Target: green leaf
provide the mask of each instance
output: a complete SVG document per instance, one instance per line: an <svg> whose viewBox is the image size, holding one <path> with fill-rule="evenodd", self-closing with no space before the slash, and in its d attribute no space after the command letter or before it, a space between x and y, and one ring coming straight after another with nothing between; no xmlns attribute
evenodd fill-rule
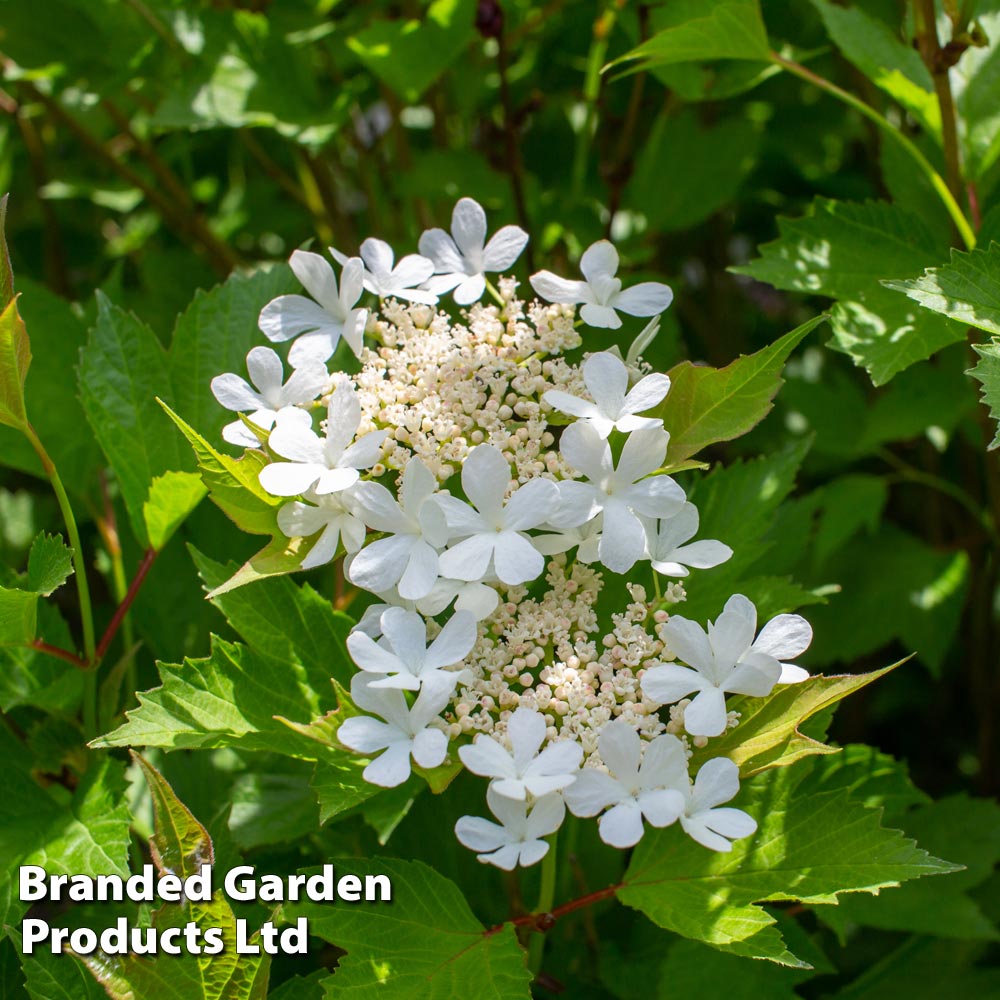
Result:
<svg viewBox="0 0 1000 1000"><path fill-rule="evenodd" d="M49 596L64 583L73 572L72 560L73 552L64 542L60 535L50 535L43 532L34 539L30 550L27 571L27 585L29 589L44 596Z"/></svg>
<svg viewBox="0 0 1000 1000"><path fill-rule="evenodd" d="M20 706L32 706L57 715L74 714L79 707L83 688L83 671L62 660L30 647L0 647L0 707L5 713ZM50 644L66 649L75 649L74 641L66 624L53 603L38 601L36 635Z"/></svg>
<svg viewBox="0 0 1000 1000"><path fill-rule="evenodd" d="M24 395L24 384L32 359L30 343L25 326L18 311L17 301L14 297L0 313L0 423L18 430L26 430L28 423Z"/></svg>
<svg viewBox="0 0 1000 1000"><path fill-rule="evenodd" d="M746 60L770 62L771 52L758 0L678 0L660 14L667 24L648 40L615 61L612 66L628 61L641 60L639 69L647 69L668 64L717 60Z"/></svg>
<svg viewBox="0 0 1000 1000"><path fill-rule="evenodd" d="M982 401L989 409L990 416L995 420L1000 421L1000 343L995 340L987 344L971 345L981 359L968 373L980 383ZM990 451L1000 446L1000 426L988 447Z"/></svg>
<svg viewBox="0 0 1000 1000"><path fill-rule="evenodd" d="M198 473L171 471L154 479L150 487L148 498L143 506L143 518L150 547L158 552L163 548L177 529L206 495L207 490Z"/></svg>
<svg viewBox="0 0 1000 1000"><path fill-rule="evenodd" d="M458 57L474 37L475 3L471 0L434 0L423 13L419 20L374 20L365 28L347 40L347 45L365 67L408 103L415 103Z"/></svg>
<svg viewBox="0 0 1000 1000"><path fill-rule="evenodd" d="M26 982L25 987L32 1000L107 1000L107 995L84 967L60 954L53 954L46 948L35 948L30 956L22 953L21 960ZM11 928L10 937L21 950L21 934Z"/></svg>
<svg viewBox="0 0 1000 1000"><path fill-rule="evenodd" d="M160 934L168 927L184 927L191 922L203 930L211 926L221 929L225 945L220 954L144 957L131 954L110 956L100 952L78 959L87 967L112 1000L261 1000L266 999L270 962L268 954L238 955L235 948L236 924L232 910L221 889L216 891L211 901L163 905L153 914L153 925ZM160 773L138 755L132 754L146 780L154 804L155 826L149 850L159 872L169 871L185 877L197 871L202 863L212 864L215 850L206 830L183 804Z"/></svg>
<svg viewBox="0 0 1000 1000"><path fill-rule="evenodd" d="M822 18L828 33L845 57L876 85L918 118L924 127L936 136L940 136L941 125L940 112L931 75L916 49L908 45L882 21L858 7L837 6L827 0L810 0Z"/></svg>
<svg viewBox="0 0 1000 1000"><path fill-rule="evenodd" d="M98 316L87 345L82 352L79 369L81 400L92 429L116 475L135 535L144 547L149 544L143 511L154 478L168 471L189 468L194 464L183 454L157 402L157 393L163 391L166 356L153 331L133 316L113 305L102 293L98 292Z"/></svg>
<svg viewBox="0 0 1000 1000"><path fill-rule="evenodd" d="M36 636L38 592L0 587L0 647L30 644Z"/></svg>
<svg viewBox="0 0 1000 1000"><path fill-rule="evenodd" d="M312 719L323 710L322 697L305 670L297 665L252 652L248 648L213 636L211 656L197 660L187 659L181 664L158 664L162 685L138 696L139 706L126 712L126 723L90 744L98 748L129 746L162 747L171 749L235 747L248 750L267 751L314 759L322 754L319 748L275 719L277 715L293 719Z"/></svg>
<svg viewBox="0 0 1000 1000"><path fill-rule="evenodd" d="M381 789L364 780L361 773L368 762L356 755L344 753L342 757L317 761L311 783L319 804L319 820L322 825L332 818L356 807L380 793Z"/></svg>
<svg viewBox="0 0 1000 1000"><path fill-rule="evenodd" d="M785 767L808 755L838 753L838 748L829 746L802 734L800 727L816 714L836 704L849 695L886 675L905 660L882 669L867 673L829 676L815 675L798 684L779 685L770 696L763 698L740 696L732 699L727 706L740 713L739 725L734 729L728 730L702 750L695 750L692 759L695 765L717 756L726 756L738 764L742 775L750 776L775 767Z"/></svg>
<svg viewBox="0 0 1000 1000"><path fill-rule="evenodd" d="M940 937L995 940L1000 934L967 891L988 879L1000 857L1000 807L993 801L957 795L923 806L898 820L899 824L924 847L963 865L964 869L939 882L916 881L884 893L877 900L861 896L845 898L835 913L824 908L817 913L825 920L832 915L839 926L847 922L889 930L906 931Z"/></svg>
<svg viewBox="0 0 1000 1000"><path fill-rule="evenodd" d="M190 551L203 581L213 594L211 601L251 648L272 659L299 665L304 668L308 683L313 690L327 690L332 677L348 688L355 669L347 651L346 639L355 621L343 613L333 610L329 601L316 592L309 584L297 585L287 577L262 581L249 590L218 593L219 583L231 575L233 564L225 565L215 562L192 547Z"/></svg>
<svg viewBox="0 0 1000 1000"><path fill-rule="evenodd" d="M754 816L759 826L756 835L735 842L731 854L708 852L676 827L648 830L635 849L618 898L624 903L640 910L661 927L728 952L794 966L802 964L786 949L774 917L758 904L765 901L796 900L807 903L834 903L842 893L873 892L920 876L955 871L955 866L929 855L901 833L881 827L878 811L863 808L843 789L827 792L809 790L810 766L778 768L747 781L734 803Z"/></svg>
<svg viewBox="0 0 1000 1000"><path fill-rule="evenodd" d="M231 790L228 828L238 846L244 850L265 845L294 841L312 836L318 827L316 797L309 783L310 765L288 758L269 757L267 764L238 776Z"/></svg>
<svg viewBox="0 0 1000 1000"><path fill-rule="evenodd" d="M0 311L5 311L14 299L13 273L6 238L5 224L7 206L9 195L5 194L0 200Z"/></svg>
<svg viewBox="0 0 1000 1000"><path fill-rule="evenodd" d="M908 307L888 294L880 283L883 279L904 278L940 260L936 243L919 216L884 202L844 203L817 198L809 215L799 219L779 219L780 238L759 248L762 255L748 265L730 269L782 289L840 299L830 315L836 345L867 370L877 386L885 383L901 370L950 344L965 339L965 333L957 324Z"/></svg>
<svg viewBox="0 0 1000 1000"><path fill-rule="evenodd" d="M730 116L706 128L691 109L676 114L662 113L655 121L637 159L635 170L625 190L625 206L645 216L651 226L664 231L683 230L703 221L734 199L740 186L757 161L763 135L760 125L743 116ZM687 151L684 157L677 157L678 148Z"/></svg>
<svg viewBox="0 0 1000 1000"><path fill-rule="evenodd" d="M773 399L782 383L781 372L791 351L827 317L821 315L803 324L771 345L751 355L742 356L723 368L715 369L685 361L670 370L671 388L664 402L657 410L671 436L667 453L667 464L678 463L696 454L710 444L730 440L748 432L771 411Z"/></svg>
<svg viewBox="0 0 1000 1000"><path fill-rule="evenodd" d="M284 905L283 916L287 919L308 918L311 932L347 951L339 960L334 975L324 982L327 997L339 997L353 990L355 995L407 1000L418 996L423 1000L450 1000L458 994L469 1000L529 1000L531 976L511 925L489 934L474 915L456 885L422 863L382 858L367 860L334 860L337 875L387 874L392 884L392 900L353 906L327 906L310 903Z"/></svg>
<svg viewBox="0 0 1000 1000"><path fill-rule="evenodd" d="M994 334L1000 334L1000 243L994 242L987 248L977 248L967 253L952 249L950 263L926 269L920 277L882 282L889 288L902 292L925 308L944 315L969 326L973 326Z"/></svg>
<svg viewBox="0 0 1000 1000"><path fill-rule="evenodd" d="M981 30L991 44L982 47L972 46L964 53L952 75L963 82L954 96L959 119L963 126L960 138L963 148L963 174L970 179L982 178L995 164L1000 154L1000 113L997 106L996 95L1000 86L1000 48L996 44L1000 34L1000 11L992 4L993 9L985 9L988 5L980 3L976 19Z"/></svg>

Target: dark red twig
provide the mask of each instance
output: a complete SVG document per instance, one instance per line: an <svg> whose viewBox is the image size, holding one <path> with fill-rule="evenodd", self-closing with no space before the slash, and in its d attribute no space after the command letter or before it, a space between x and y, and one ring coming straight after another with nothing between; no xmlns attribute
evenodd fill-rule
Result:
<svg viewBox="0 0 1000 1000"><path fill-rule="evenodd" d="M484 936L488 936L498 933L506 926L527 927L534 931L545 933L553 927L559 918L569 913L593 904L612 896L621 888L623 884L616 884L564 903L548 912L528 914L511 919L488 929L484 932Z"/></svg>
<svg viewBox="0 0 1000 1000"><path fill-rule="evenodd" d="M150 548L145 551L142 562L130 584L126 594L101 638L95 652L95 663L100 663L107 651L156 558L159 553L156 549Z"/></svg>
<svg viewBox="0 0 1000 1000"><path fill-rule="evenodd" d="M40 639L37 639L30 643L30 647L68 662L82 670L86 670L89 666L86 661L77 655L71 652L49 644Z"/></svg>

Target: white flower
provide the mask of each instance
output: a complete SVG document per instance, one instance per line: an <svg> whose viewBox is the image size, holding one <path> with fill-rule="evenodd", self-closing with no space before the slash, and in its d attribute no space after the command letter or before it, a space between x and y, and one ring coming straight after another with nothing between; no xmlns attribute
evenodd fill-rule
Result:
<svg viewBox="0 0 1000 1000"><path fill-rule="evenodd" d="M378 460L387 430L371 431L351 445L361 420L361 408L353 387L348 381L342 379L329 400L326 436L322 438L313 431L309 415L303 410L287 409L279 414L267 444L272 450L289 461L272 463L260 470L259 481L265 490L275 496L296 496L311 488L318 494L326 494L346 489L358 481L360 469L370 468Z"/></svg>
<svg viewBox="0 0 1000 1000"><path fill-rule="evenodd" d="M236 412L250 412L249 420L267 432L273 427L278 411L293 405L310 403L320 395L329 377L324 365L318 362L309 362L293 370L287 382L283 384L283 365L278 355L271 348L255 347L247 355L246 364L254 389L241 377L233 373L220 374L211 380L211 389L216 399L224 408ZM261 444L251 430L238 420L223 427L222 436L228 443L256 449Z"/></svg>
<svg viewBox="0 0 1000 1000"><path fill-rule="evenodd" d="M755 820L744 811L734 808L716 808L732 799L739 792L739 773L737 765L727 758L715 758L706 762L699 770L693 786L686 779L682 786L686 800L680 823L685 832L700 844L714 851L729 852L732 848L731 840L749 836L758 829Z"/></svg>
<svg viewBox="0 0 1000 1000"><path fill-rule="evenodd" d="M526 708L517 708L509 718L507 732L512 751L508 751L489 735L479 734L473 744L460 747L458 754L466 768L474 774L494 779L491 786L500 796L524 801L528 794L539 797L565 789L574 782L581 764L583 751L580 744L571 740L562 740L552 743L539 754L539 749L545 740L546 722L542 713Z"/></svg>
<svg viewBox="0 0 1000 1000"><path fill-rule="evenodd" d="M598 560L603 516L599 513L584 524L566 528L559 528L548 525L539 526L541 531L549 532L532 537L532 541L538 551L544 555L553 555L566 552L576 545L577 549L576 560L587 565Z"/></svg>
<svg viewBox="0 0 1000 1000"><path fill-rule="evenodd" d="M480 444L470 452L462 466L461 481L464 490L476 509L455 497L441 496L438 500L445 512L452 537L464 539L441 555L440 568L442 576L469 581L483 580L493 567L496 576L507 585L516 585L537 577L544 568L544 559L523 532L544 522L559 504L557 485L546 479L534 479L520 486L505 505L504 496L511 479L510 469L502 453L492 445Z"/></svg>
<svg viewBox="0 0 1000 1000"><path fill-rule="evenodd" d="M625 433L645 428L662 428L663 420L655 417L641 417L636 415L649 410L662 402L670 387L670 377L660 374L650 374L641 379L635 387L629 390L629 372L623 361L610 352L591 354L582 367L584 382L594 402L588 401L559 390L549 390L541 398L553 408L587 423L605 440L614 429Z"/></svg>
<svg viewBox="0 0 1000 1000"><path fill-rule="evenodd" d="M417 287L426 281L434 272L434 263L420 254L407 255L394 265L394 252L389 244L379 239L368 238L360 246L360 256L365 266L363 281L365 289L383 299L391 297L427 304L435 304L438 298L435 293ZM350 258L334 248L330 248L330 253L342 266L346 266Z"/></svg>
<svg viewBox="0 0 1000 1000"><path fill-rule="evenodd" d="M462 675L445 669L460 662L468 655L476 641L477 631L476 619L470 612L458 611L451 617L431 644L427 645L426 623L418 613L391 606L381 614L382 638L377 642L364 632L355 630L347 638L347 648L356 665L363 671L384 676L371 681L371 688L396 688L415 691L440 676L446 676L453 688Z"/></svg>
<svg viewBox="0 0 1000 1000"><path fill-rule="evenodd" d="M277 519L279 528L289 538L310 537L318 532L322 532L310 551L302 561L301 569L310 569L330 562L334 557L342 538L346 553L356 552L363 544L366 531L365 523L356 516L349 501L349 491L321 495L309 490L305 498L311 502L292 501L280 508Z"/></svg>
<svg viewBox="0 0 1000 1000"><path fill-rule="evenodd" d="M419 612L428 617L435 617L454 602L455 611L464 610L471 612L480 621L490 616L499 604L499 595L495 587L480 581L468 581L449 579L439 579L428 594L416 602Z"/></svg>
<svg viewBox="0 0 1000 1000"><path fill-rule="evenodd" d="M542 838L555 832L563 822L565 807L559 795L546 796L538 800L529 811L526 801L513 800L497 794L492 785L487 789L487 803L494 816L500 821L500 825L478 817L462 816L455 825L456 838L466 847L477 852L478 860L511 872L517 866L527 867L538 863L549 851L549 844Z"/></svg>
<svg viewBox="0 0 1000 1000"><path fill-rule="evenodd" d="M593 427L578 422L565 429L560 442L561 455L572 467L586 476L590 482L564 481L559 483L561 506L555 518L548 518L553 525L570 527L583 523L599 511L603 511L603 527L598 549L600 561L614 572L625 573L644 555L647 535L639 517L666 517L679 510L685 499L683 491L668 475L649 476L663 464L669 436L663 429L649 428L630 433L615 468L610 446Z"/></svg>
<svg viewBox="0 0 1000 1000"><path fill-rule="evenodd" d="M686 502L677 513L658 522L658 527L654 522L647 523L647 550L654 570L664 575L677 578L687 576L690 568L712 568L728 560L733 554L732 549L720 541L707 539L688 544L684 544L697 533L699 522L699 514L694 504Z"/></svg>
<svg viewBox="0 0 1000 1000"><path fill-rule="evenodd" d="M352 701L360 708L381 717L385 722L366 716L355 716L342 723L336 733L337 740L347 747L368 756L380 750L385 751L365 768L363 776L367 782L385 787L394 787L405 781L411 773L410 758L421 767L430 769L439 766L447 755L448 734L433 725L453 694L454 682L441 674L424 685L412 708L408 707L404 693L395 689L380 689L374 686L372 675L360 673L352 677L351 690Z"/></svg>
<svg viewBox="0 0 1000 1000"><path fill-rule="evenodd" d="M583 303L580 316L589 326L616 329L622 325L616 310L640 317L653 316L663 312L672 302L673 292L667 285L657 282L643 282L623 291L621 281L616 275L619 264L618 252L610 242L602 240L591 245L581 257L580 267L586 281L570 281L547 271L538 272L530 278L531 285L539 296L550 302L570 304Z"/></svg>
<svg viewBox="0 0 1000 1000"><path fill-rule="evenodd" d="M434 498L438 481L419 458L411 457L401 477L398 502L383 485L371 482L359 483L352 492L360 514L369 526L390 536L371 542L353 560L349 573L350 579L357 585L376 594L397 585L400 598L414 600L428 596L438 578L439 564L438 550L448 542L449 534L444 512Z"/></svg>
<svg viewBox="0 0 1000 1000"><path fill-rule="evenodd" d="M419 252L432 260L437 274L428 281L428 289L439 294L453 290L454 301L462 306L470 304L481 298L486 286L484 273L501 271L511 266L520 255L528 241L528 234L518 227L511 225L503 227L486 243L487 219L483 208L472 198L462 198L455 205L452 216L451 235L438 228L425 231L419 239Z"/></svg>
<svg viewBox="0 0 1000 1000"><path fill-rule="evenodd" d="M313 299L298 295L283 295L269 302L260 313L259 328L273 342L281 342L298 337L291 349L289 359L295 367L308 361L326 361L334 352L342 336L356 356L361 353L367 310L355 308L363 290L364 263L358 258L350 258L343 268L339 285L331 265L320 255L307 251L295 250L289 262L294 273Z"/></svg>
<svg viewBox="0 0 1000 1000"><path fill-rule="evenodd" d="M568 809L578 817L592 817L608 808L599 821L599 832L602 840L612 846L622 848L634 846L644 835L643 819L656 827L667 827L680 816L685 804L684 794L678 790L679 784L687 785L687 763L683 743L673 735L662 735L645 744L630 723L620 719L605 725L598 740L598 749L602 760L610 773L591 768L584 769L573 784L563 793Z"/></svg>
<svg viewBox="0 0 1000 1000"><path fill-rule="evenodd" d="M712 737L721 734L726 726L725 693L762 697L768 695L776 683L792 683L806 679L808 673L795 665L780 662L779 658L797 656L807 648L812 638L811 626L800 616L783 614L768 623L754 642L757 609L744 595L733 595L714 623L709 623L707 632L695 622L673 614L662 628L662 637L669 648L686 666L674 663L652 666L642 675L642 689L648 697L662 704L673 703L693 693L698 693L684 711L684 726L691 735Z"/></svg>

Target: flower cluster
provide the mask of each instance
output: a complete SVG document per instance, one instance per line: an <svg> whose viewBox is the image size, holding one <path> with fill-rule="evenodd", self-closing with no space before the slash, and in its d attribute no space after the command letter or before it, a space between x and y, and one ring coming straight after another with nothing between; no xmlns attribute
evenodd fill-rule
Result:
<svg viewBox="0 0 1000 1000"><path fill-rule="evenodd" d="M277 525L296 544L304 570L342 558L347 579L375 597L347 641L355 666L350 696L357 710L336 731L339 744L368 758L364 779L387 788L402 784L413 771L457 763L489 781L485 802L496 821L463 816L454 832L481 860L506 869L539 862L566 813L597 818L602 840L621 849L637 844L647 827L675 824L705 847L722 852L757 828L746 812L724 806L739 790L738 769L727 757L707 757L692 778L689 758L740 721L726 703L727 693L760 696L807 675L789 661L808 648L812 631L799 615L780 615L757 633L756 608L739 594L706 629L676 613L689 571L718 566L733 554L721 541L697 540L699 513L666 468L669 436L658 413L671 388L668 376L651 372L639 356L657 329L655 318L623 360L616 348L570 358L583 347L581 327L619 328L621 313L654 318L672 302L670 287L653 281L622 289L615 247L601 240L582 254L580 282L539 271L530 282L542 302L522 302L512 277L487 278L514 265L529 237L511 225L487 239L486 213L467 197L455 206L450 233L430 229L399 263L387 243L368 238L356 258L331 250L341 275L322 255L296 250L290 264L308 294L279 296L261 311L260 329L272 342L291 341L289 379L276 352L257 346L246 358L252 385L233 373L212 380L217 400L242 416L222 432L227 442L264 452L260 486L282 499ZM598 611L598 597L615 575L629 577L626 606L609 615ZM633 579L641 562L657 587L654 599ZM462 309L454 318L438 304L448 292ZM335 354L345 370L330 371Z"/></svg>

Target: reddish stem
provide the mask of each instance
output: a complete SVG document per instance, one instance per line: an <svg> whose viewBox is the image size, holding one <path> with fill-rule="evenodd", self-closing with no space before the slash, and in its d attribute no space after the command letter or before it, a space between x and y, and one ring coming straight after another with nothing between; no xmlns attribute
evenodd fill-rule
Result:
<svg viewBox="0 0 1000 1000"><path fill-rule="evenodd" d="M95 653L95 664L100 662L106 653L128 611L144 581L158 554L158 550L150 548L145 551L142 561L130 585L126 594L101 638Z"/></svg>
<svg viewBox="0 0 1000 1000"><path fill-rule="evenodd" d="M88 665L86 661L77 655L71 652L49 644L40 639L36 639L29 645L35 649L68 662L82 670L88 669Z"/></svg>
<svg viewBox="0 0 1000 1000"><path fill-rule="evenodd" d="M559 918L569 913L593 904L614 895L624 885L616 884L588 894L560 905L549 912L526 914L489 928L484 933L484 937L499 933L505 926L528 927L532 930L544 933L551 929Z"/></svg>

